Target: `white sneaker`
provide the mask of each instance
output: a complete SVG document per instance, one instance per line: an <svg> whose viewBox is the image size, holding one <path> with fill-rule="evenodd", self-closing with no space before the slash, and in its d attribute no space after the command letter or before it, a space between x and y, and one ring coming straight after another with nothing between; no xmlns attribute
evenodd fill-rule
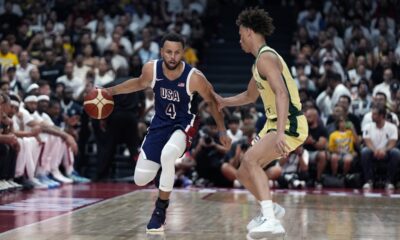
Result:
<svg viewBox="0 0 400 240"><path fill-rule="evenodd" d="M372 189L372 183L373 182L369 181L367 182L363 185L363 189L364 191L368 191Z"/></svg>
<svg viewBox="0 0 400 240"><path fill-rule="evenodd" d="M393 184L389 182L385 184L385 189L388 191L393 191L395 188Z"/></svg>
<svg viewBox="0 0 400 240"><path fill-rule="evenodd" d="M252 228L249 232L249 236L254 239L267 238L271 238L280 237L285 235L285 231L279 220L272 218L267 220L264 216L262 219L262 224L256 227Z"/></svg>
<svg viewBox="0 0 400 240"><path fill-rule="evenodd" d="M54 170L56 171L52 171L51 174L54 179L55 180L64 184L69 184L73 183L73 180L64 176L65 175L62 175L60 171Z"/></svg>
<svg viewBox="0 0 400 240"><path fill-rule="evenodd" d="M48 187L49 186L42 183L36 178L31 178L33 179L28 179L33 183L34 189L47 189Z"/></svg>
<svg viewBox="0 0 400 240"><path fill-rule="evenodd" d="M263 216L261 212L260 213L260 214L255 217L251 220L247 226L247 230L249 231L253 228L258 226L262 224L263 220ZM275 216L277 219L281 219L284 217L285 213L285 209L280 205L276 203L273 203L273 208Z"/></svg>

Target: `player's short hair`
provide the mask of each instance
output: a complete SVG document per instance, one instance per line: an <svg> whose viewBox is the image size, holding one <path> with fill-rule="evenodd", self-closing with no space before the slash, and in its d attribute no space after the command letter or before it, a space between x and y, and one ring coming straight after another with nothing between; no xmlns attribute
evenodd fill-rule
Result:
<svg viewBox="0 0 400 240"><path fill-rule="evenodd" d="M252 29L253 31L262 35L266 37L266 36L270 36L273 32L275 28L273 24L273 20L270 16L268 12L263 9L257 8L259 7L256 7L252 8L248 8L242 11L239 15L236 21L237 26L241 26Z"/></svg>
<svg viewBox="0 0 400 240"><path fill-rule="evenodd" d="M169 32L164 35L161 41L161 46L163 47L166 41L179 42L181 43L183 48L185 48L185 41L184 39L181 35L174 32Z"/></svg>

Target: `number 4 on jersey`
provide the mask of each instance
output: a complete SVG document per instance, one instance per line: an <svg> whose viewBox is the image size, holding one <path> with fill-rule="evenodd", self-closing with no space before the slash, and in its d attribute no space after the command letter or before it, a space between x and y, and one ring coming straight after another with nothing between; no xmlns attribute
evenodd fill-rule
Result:
<svg viewBox="0 0 400 240"><path fill-rule="evenodd" d="M173 103L169 103L165 111L166 115L168 115L171 119L175 119L176 115L175 106Z"/></svg>

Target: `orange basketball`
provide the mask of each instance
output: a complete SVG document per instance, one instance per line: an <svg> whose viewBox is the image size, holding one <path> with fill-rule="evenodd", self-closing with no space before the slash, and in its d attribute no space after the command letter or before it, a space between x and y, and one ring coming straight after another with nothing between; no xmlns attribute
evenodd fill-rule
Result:
<svg viewBox="0 0 400 240"><path fill-rule="evenodd" d="M102 89L93 89L89 91L89 92L84 98L84 107L85 111L91 118L98 119L103 119L107 117L112 113L114 106L114 102L112 97L106 90Z"/></svg>

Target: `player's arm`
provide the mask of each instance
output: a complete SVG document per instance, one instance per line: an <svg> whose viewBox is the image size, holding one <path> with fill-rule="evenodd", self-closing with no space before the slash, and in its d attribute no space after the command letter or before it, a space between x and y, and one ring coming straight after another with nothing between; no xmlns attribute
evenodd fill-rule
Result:
<svg viewBox="0 0 400 240"><path fill-rule="evenodd" d="M247 90L237 95L230 97L224 98L220 98L220 96L218 100L219 104L219 109L224 108L222 107L239 106L246 105L250 103L254 103L257 99L259 97L259 93L257 89L256 81L252 78L251 79L248 85Z"/></svg>
<svg viewBox="0 0 400 240"><path fill-rule="evenodd" d="M224 117L222 113L218 111L217 102L214 91L212 86L205 77L200 71L196 70L191 76L189 89L191 93L195 92L199 93L202 98L208 103L210 107L211 113L216 122L218 130L220 134L220 140L224 147L229 150L231 142L230 138L226 134L226 130L224 121Z"/></svg>
<svg viewBox="0 0 400 240"><path fill-rule="evenodd" d="M284 134L286 122L287 122L289 106L289 94L282 77L281 72L282 67L277 55L270 52L266 52L262 54L257 62L257 68L261 75L265 76L271 88L275 95L275 99L277 112L277 147L281 154L285 154L289 152L289 148L285 141Z"/></svg>
<svg viewBox="0 0 400 240"><path fill-rule="evenodd" d="M261 74L267 78L273 92L274 92L276 100L277 118L277 133L284 133L286 123L288 115L289 105L289 95L283 79L281 75L281 65L278 58L274 53L266 52L262 54L257 62L257 68Z"/></svg>
<svg viewBox="0 0 400 240"><path fill-rule="evenodd" d="M148 87L150 87L153 79L153 70L154 62L148 62L143 66L142 70L142 74L137 78L133 78L115 86L107 88L105 89L112 95L125 94L142 90Z"/></svg>

